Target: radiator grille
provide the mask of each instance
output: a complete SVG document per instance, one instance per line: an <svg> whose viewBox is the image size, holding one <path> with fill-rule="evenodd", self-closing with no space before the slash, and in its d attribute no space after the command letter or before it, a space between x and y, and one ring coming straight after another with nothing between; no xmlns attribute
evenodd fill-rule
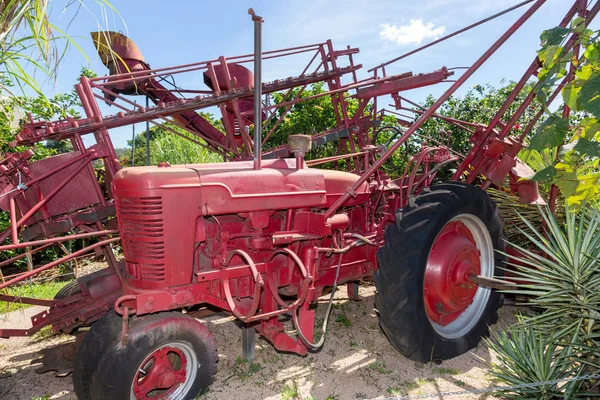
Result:
<svg viewBox="0 0 600 400"><path fill-rule="evenodd" d="M164 245L163 206L161 197L125 197L117 198L117 207L119 216L121 235L128 272L134 279L158 282L165 280L165 249Z"/></svg>

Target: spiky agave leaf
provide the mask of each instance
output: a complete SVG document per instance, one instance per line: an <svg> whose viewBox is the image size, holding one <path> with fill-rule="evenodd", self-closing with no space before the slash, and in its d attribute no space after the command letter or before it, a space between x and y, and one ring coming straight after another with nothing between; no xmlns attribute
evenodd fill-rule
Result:
<svg viewBox="0 0 600 400"><path fill-rule="evenodd" d="M511 386L539 382L558 380L564 380L556 384L534 385L529 387L512 390L499 390L495 393L505 398L518 399L550 399L561 398L565 399L578 398L585 389L584 381L566 381L569 379L582 376L586 370L585 366L579 363L573 363L573 357L578 347L569 343L578 341L579 324L573 324L568 331L570 341L566 343L561 341L561 337L565 332L554 333L537 331L531 326L516 325L502 331L487 339L488 346L498 354L498 362L494 364L491 373L507 386Z"/></svg>
<svg viewBox="0 0 600 400"><path fill-rule="evenodd" d="M513 244L523 255L512 265L523 282L518 285L518 292L532 296L529 303L545 311L529 322L555 327L563 321L566 325L578 317L592 322L587 332L591 334L593 329L600 321L600 212L593 207L584 205L579 212L573 212L566 206L565 221L562 225L548 209L540 209L539 214L545 230L540 233L538 226L525 217L520 216L526 228L518 228L521 233L533 245L533 249Z"/></svg>
<svg viewBox="0 0 600 400"><path fill-rule="evenodd" d="M538 229L542 229L542 222L539 216L539 210L537 205L533 204L525 204L519 201L519 198L511 193L506 183L506 188L502 187L498 189L490 188L487 191L493 201L497 204L500 215L505 223L504 229L507 240L511 243L522 245L526 245L528 241L527 237L522 234L522 230L528 228L522 219L524 218L533 223ZM555 211L555 215L560 222L564 219L564 207L560 206ZM541 196L546 199L549 197L547 193L540 191Z"/></svg>
<svg viewBox="0 0 600 400"><path fill-rule="evenodd" d="M528 382L541 378L532 372L537 368L544 372L549 364L559 368L565 356L568 361L563 372L569 376L597 371L600 366L600 212L596 207L585 204L576 211L565 206L564 221L560 221L547 209L540 208L534 220L521 214L522 225L518 228L529 244L511 244L523 255L514 258L510 265L518 283L516 289L507 292L529 295L528 303L540 311L537 315L521 318L516 326L494 339L489 345L500 355L500 364L496 366L497 376L505 382L512 383L520 379ZM599 390L600 381L587 380L571 389L580 396ZM539 359L543 354L546 364L542 364Z"/></svg>

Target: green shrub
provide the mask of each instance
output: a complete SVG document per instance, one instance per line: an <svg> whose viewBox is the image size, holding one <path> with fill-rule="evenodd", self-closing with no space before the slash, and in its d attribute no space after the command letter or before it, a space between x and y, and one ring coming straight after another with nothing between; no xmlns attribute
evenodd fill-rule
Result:
<svg viewBox="0 0 600 400"><path fill-rule="evenodd" d="M503 383L511 385L558 379L568 379L595 373L600 369L600 211L596 208L585 204L577 212L565 206L565 221L561 224L549 210L540 210L543 231L526 218L522 217L525 228L518 230L532 243L532 248L513 245L524 254L512 266L519 282L518 289L510 291L530 296L528 302L539 313L529 317L521 317L518 324L499 334L488 341L491 348L498 353L499 361L493 366L492 373ZM586 379L529 388L502 395L513 398L580 398L600 391L600 379Z"/></svg>

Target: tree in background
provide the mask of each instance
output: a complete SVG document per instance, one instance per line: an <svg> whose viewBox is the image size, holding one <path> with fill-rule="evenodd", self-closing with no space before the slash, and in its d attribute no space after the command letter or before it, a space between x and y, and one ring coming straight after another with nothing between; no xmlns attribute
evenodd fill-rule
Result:
<svg viewBox="0 0 600 400"><path fill-rule="evenodd" d="M500 88L496 88L490 84L474 86L462 96L451 96L440 108L437 113L443 116L474 123L479 123L486 125L490 122L496 113L500 109L515 86L515 82L508 82L502 79ZM466 154L472 146L469 140L471 133L454 125L436 118L431 118L423 124L418 133L423 136L434 138L443 142L444 137L439 134L443 131L450 133L449 147L462 154ZM534 84L528 84L509 107L505 115L511 117ZM540 108L530 107L518 121L517 130L531 121ZM437 100L430 95L425 102L424 106L428 108Z"/></svg>
<svg viewBox="0 0 600 400"><path fill-rule="evenodd" d="M34 120L44 120L48 121L70 117L80 117L80 111L81 105L79 97L74 88L71 92L57 94L50 98L43 96L5 96L0 100L3 112L0 112L0 154L9 151L16 152L26 150L26 147L10 147L20 126L24 121L26 114L30 114ZM56 154L72 150L69 142L65 141L58 142L50 140L45 143L37 143L34 147L35 154L33 160L41 159ZM91 78L97 76L89 69L82 66L79 78L83 76ZM12 82L4 78L3 84L9 88L13 86ZM0 95L4 94L0 88Z"/></svg>
<svg viewBox="0 0 600 400"><path fill-rule="evenodd" d="M179 136L159 126L154 126L149 129L150 149L150 165L156 165L161 162L168 162L172 165L181 164L206 163L223 161L221 157L215 153L183 137L204 143L202 139L193 135L181 128L173 124L168 123L165 125L176 131L184 137ZM141 166L146 165L146 131L136 134L133 143L130 139L127 143L130 148L124 148L116 149L120 161L123 166L131 166L131 149L132 143L135 147L134 151L133 166ZM204 112L198 112L201 116L222 132L224 131L221 121L216 120L212 114Z"/></svg>
<svg viewBox="0 0 600 400"><path fill-rule="evenodd" d="M24 146L11 147L10 143L14 140L20 125L24 122L19 118L29 113L34 120L50 120L63 119L67 117L80 117L79 110L81 106L79 97L74 89L70 92L58 94L50 98L42 96L21 96L5 97L1 100L3 112L0 112L0 160L3 153L24 151L28 148ZM34 154L32 161L41 159L72 150L71 144L67 141L49 141L37 143L33 146ZM0 232L9 227L9 216L7 212L0 211ZM53 248L35 254L36 258L43 257L51 260L58 257ZM1 252L0 259L10 258L17 254L15 250ZM83 67L79 76L96 77L92 71ZM4 87L12 87L13 83L4 78ZM25 264L24 259L16 264Z"/></svg>
<svg viewBox="0 0 600 400"><path fill-rule="evenodd" d="M277 126L266 144L267 149L276 147L287 142L288 136L296 134L314 135L334 128L337 124L334 107L330 95L325 95L294 104L284 118L283 122ZM285 103L297 97L301 99L319 95L325 93L324 83L313 83L300 93L300 88L293 89L287 96L276 92L272 97L275 104ZM339 155L338 142L332 142L314 149L305 157L309 160ZM396 176L402 172L406 163L406 156L396 153L385 167L391 175ZM283 106L274 109L273 116L270 115L264 126L263 136L271 131L279 117L285 114L287 107ZM346 93L344 98L349 116L353 116L358 107L358 101ZM330 163L319 166L319 168L328 168L345 169L345 161L341 160L336 164ZM378 135L378 144L385 144L391 137L393 133L386 131ZM384 116L382 126L397 126L395 118L390 116ZM362 113L367 116L373 110L369 104ZM415 150L411 144L411 151Z"/></svg>
<svg viewBox="0 0 600 400"><path fill-rule="evenodd" d="M329 95L319 97L294 104L286 115L283 121L277 128L267 143L267 148L272 148L287 143L288 136L298 134L313 135L331 129L336 125L335 112L333 104ZM273 93L273 98L274 104L280 104L291 100L297 97L301 99L325 93L324 83L314 83L308 87L298 95L300 88L295 88L291 90L288 96L278 93ZM264 133L270 132L278 119L285 113L287 107L279 107L274 109L274 113L273 117L267 120L263 127ZM355 99L347 98L348 107L348 111L351 116L359 104Z"/></svg>

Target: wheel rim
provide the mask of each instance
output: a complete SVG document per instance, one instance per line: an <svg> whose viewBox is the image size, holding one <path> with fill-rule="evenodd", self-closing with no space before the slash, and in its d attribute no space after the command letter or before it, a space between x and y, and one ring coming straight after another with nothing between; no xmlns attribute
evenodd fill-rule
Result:
<svg viewBox="0 0 600 400"><path fill-rule="evenodd" d="M494 249L490 234L484 223L477 216L470 214L460 214L448 222L435 239L428 258L425 274L424 285L424 296L426 313L432 326L439 335L447 339L455 339L463 336L470 332L480 319L487 305L491 291L490 288L478 286L468 280L469 275L481 275L487 277L493 277L494 265Z"/></svg>
<svg viewBox="0 0 600 400"><path fill-rule="evenodd" d="M184 342L173 342L153 350L151 354L147 356L137 369L131 388L131 400L159 399L163 400L172 399L180 399L190 390L195 380L199 364L195 353L190 345Z"/></svg>

